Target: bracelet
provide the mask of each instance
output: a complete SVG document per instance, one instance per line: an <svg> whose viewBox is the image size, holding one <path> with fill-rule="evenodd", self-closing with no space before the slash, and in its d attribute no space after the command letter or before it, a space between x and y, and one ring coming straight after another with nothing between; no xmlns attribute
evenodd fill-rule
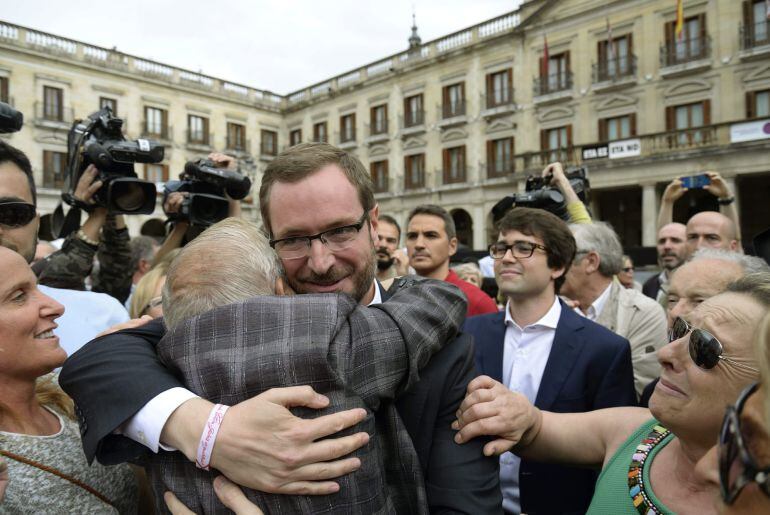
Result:
<svg viewBox="0 0 770 515"><path fill-rule="evenodd" d="M99 246L99 242L98 240L94 240L90 238L86 235L82 229L79 229L75 234L76 237L86 243L92 246L98 247Z"/></svg>
<svg viewBox="0 0 770 515"><path fill-rule="evenodd" d="M722 198L718 198L717 201L719 205L728 205L732 204L735 200L735 196L729 196L731 197Z"/></svg>
<svg viewBox="0 0 770 515"><path fill-rule="evenodd" d="M201 469L205 470L209 470L209 465L215 441L225 413L229 407L221 404L216 404L212 409L202 432L197 452L196 461L196 466Z"/></svg>

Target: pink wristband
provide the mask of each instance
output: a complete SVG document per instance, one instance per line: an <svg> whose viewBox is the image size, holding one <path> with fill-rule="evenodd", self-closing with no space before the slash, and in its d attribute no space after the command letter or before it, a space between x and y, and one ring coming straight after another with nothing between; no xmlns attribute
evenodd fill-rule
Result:
<svg viewBox="0 0 770 515"><path fill-rule="evenodd" d="M206 424L201 435L196 460L196 466L204 470L209 470L209 465L216 438L225 413L229 407L221 404L216 404L212 409Z"/></svg>

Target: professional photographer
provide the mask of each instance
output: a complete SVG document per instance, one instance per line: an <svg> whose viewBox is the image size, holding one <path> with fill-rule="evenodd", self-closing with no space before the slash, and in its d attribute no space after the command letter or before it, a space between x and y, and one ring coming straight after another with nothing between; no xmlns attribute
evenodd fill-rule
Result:
<svg viewBox="0 0 770 515"><path fill-rule="evenodd" d="M592 219L585 205L573 188L565 173L561 163L557 162L549 164L543 171L541 175L551 187L556 187L562 194L564 198L564 202L569 218L568 223L591 223Z"/></svg>
<svg viewBox="0 0 770 515"><path fill-rule="evenodd" d="M99 172L94 165L89 165L79 179L72 197L85 206L94 206L85 222L78 230L71 233L63 244L61 250L49 256L34 267L38 275L39 284L60 288L79 290L85 290L85 280L91 273L95 254L100 265L96 274L93 278L92 291L106 293L112 296L123 304L131 292L131 252L129 244L130 239L123 215L109 214L107 208L95 206L94 196L104 183L97 178Z"/></svg>
<svg viewBox="0 0 770 515"><path fill-rule="evenodd" d="M169 218L168 223L172 224L172 228L157 253L153 262L153 266L160 262L170 251L183 246L209 225L226 217L241 217L241 207L240 200L248 194L251 184L250 180L242 176L238 173L237 161L234 157L218 152L208 154L207 159L215 168L229 171L240 187L236 192L220 186L222 190L218 196L227 203L226 215L223 209L219 214L210 211L201 217L195 211L196 205L191 203L192 195L199 194L192 191L189 180L175 181L170 184L172 191L167 187L163 205L163 209ZM232 198L229 193L236 195L238 199ZM188 176L186 171L181 177Z"/></svg>

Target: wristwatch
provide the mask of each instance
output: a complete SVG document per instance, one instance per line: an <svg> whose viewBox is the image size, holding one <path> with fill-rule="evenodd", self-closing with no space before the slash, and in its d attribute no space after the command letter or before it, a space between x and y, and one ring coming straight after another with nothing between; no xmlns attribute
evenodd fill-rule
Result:
<svg viewBox="0 0 770 515"><path fill-rule="evenodd" d="M82 241L92 246L97 247L99 246L99 242L98 240L94 240L90 238L86 235L82 229L80 229L75 233L75 237L76 237Z"/></svg>
<svg viewBox="0 0 770 515"><path fill-rule="evenodd" d="M732 204L735 200L735 196L730 196L728 197L722 198L718 198L717 201L719 205L728 205Z"/></svg>

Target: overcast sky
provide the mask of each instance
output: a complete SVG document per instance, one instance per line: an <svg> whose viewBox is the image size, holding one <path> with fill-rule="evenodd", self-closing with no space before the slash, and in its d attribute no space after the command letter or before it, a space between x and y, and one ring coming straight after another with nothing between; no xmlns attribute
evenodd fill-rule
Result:
<svg viewBox="0 0 770 515"><path fill-rule="evenodd" d="M215 2L199 0L171 1L167 0L118 2L75 0L62 1L46 0L1 0L4 5L0 16L2 20L104 47L115 47L127 53L284 94L406 49L410 31L412 8L416 11L419 34L425 42L515 9L520 0L392 0L376 2L357 0L223 0Z"/></svg>

